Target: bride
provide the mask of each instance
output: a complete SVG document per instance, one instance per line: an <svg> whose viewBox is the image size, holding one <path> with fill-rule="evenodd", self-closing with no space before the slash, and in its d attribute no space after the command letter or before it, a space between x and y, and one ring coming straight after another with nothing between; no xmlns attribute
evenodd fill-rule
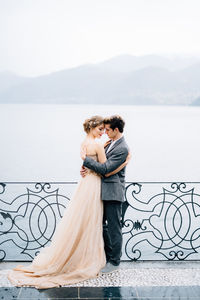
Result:
<svg viewBox="0 0 200 300"><path fill-rule="evenodd" d="M43 248L39 254L28 267L20 265L9 272L8 278L14 286L31 286L40 289L57 287L69 284L73 284L87 279L96 277L99 273L106 263L102 230L103 208L103 204L100 198L101 186L101 177L93 171L88 170L87 175L80 180L74 194L57 227L50 246ZM85 131L87 135L81 145L81 149L85 150L87 155L103 164L106 160L105 152L103 145L97 142L95 138L100 138L104 132L104 125L103 118L99 116L94 116L85 121L83 125ZM127 161L116 170L106 175L109 176L119 172L127 163Z"/></svg>

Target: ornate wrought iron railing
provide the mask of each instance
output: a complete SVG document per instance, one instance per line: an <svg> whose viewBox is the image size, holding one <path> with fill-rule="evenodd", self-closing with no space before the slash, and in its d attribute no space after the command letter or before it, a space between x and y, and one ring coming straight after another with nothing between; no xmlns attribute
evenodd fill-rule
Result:
<svg viewBox="0 0 200 300"><path fill-rule="evenodd" d="M126 182L125 201L123 204L123 249L122 260L200 260L200 182L175 183L167 182ZM55 231L56 225L63 214L64 209L66 209L76 186L76 182L51 182L47 183L23 182L6 182L0 184L0 260L11 261L31 261L37 253L50 242Z"/></svg>

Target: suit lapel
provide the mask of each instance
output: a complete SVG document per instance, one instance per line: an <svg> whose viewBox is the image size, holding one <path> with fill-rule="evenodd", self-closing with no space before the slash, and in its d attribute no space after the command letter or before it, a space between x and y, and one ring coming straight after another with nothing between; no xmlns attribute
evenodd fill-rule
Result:
<svg viewBox="0 0 200 300"><path fill-rule="evenodd" d="M116 141L112 147L108 152L107 154L106 152L106 155L112 153L112 152L115 148L116 147L124 141L124 137L123 136L118 140ZM107 146L106 149L107 151Z"/></svg>
<svg viewBox="0 0 200 300"><path fill-rule="evenodd" d="M105 153L107 153L107 151L110 145L110 142L105 148Z"/></svg>

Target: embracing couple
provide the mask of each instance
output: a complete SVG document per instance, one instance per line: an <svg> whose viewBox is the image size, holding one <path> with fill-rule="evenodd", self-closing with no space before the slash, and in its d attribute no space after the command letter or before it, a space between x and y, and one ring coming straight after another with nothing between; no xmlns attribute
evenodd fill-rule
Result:
<svg viewBox="0 0 200 300"><path fill-rule="evenodd" d="M43 248L40 253L29 266L18 266L9 273L8 278L15 286L32 286L38 288L48 288L61 286L76 283L87 279L96 277L100 273L111 272L117 269L120 263L122 244L121 218L122 216L122 203L124 200L125 176L125 168L130 159L129 150L124 138L123 133L125 122L120 116L113 116L105 119L99 116L94 116L84 122L83 126L86 133L86 136L81 146L81 156L83 163L81 170L82 177L69 204L62 218L58 224L50 246ZM109 140L104 146L95 140L101 137L104 132L108 135Z"/></svg>

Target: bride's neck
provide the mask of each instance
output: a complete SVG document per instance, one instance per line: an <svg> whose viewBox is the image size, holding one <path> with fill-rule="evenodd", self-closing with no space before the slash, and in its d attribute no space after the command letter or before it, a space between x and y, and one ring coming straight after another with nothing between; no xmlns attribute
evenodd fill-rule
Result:
<svg viewBox="0 0 200 300"><path fill-rule="evenodd" d="M87 134L86 138L90 140L94 140L95 139L94 134L93 136L90 132L89 134Z"/></svg>

